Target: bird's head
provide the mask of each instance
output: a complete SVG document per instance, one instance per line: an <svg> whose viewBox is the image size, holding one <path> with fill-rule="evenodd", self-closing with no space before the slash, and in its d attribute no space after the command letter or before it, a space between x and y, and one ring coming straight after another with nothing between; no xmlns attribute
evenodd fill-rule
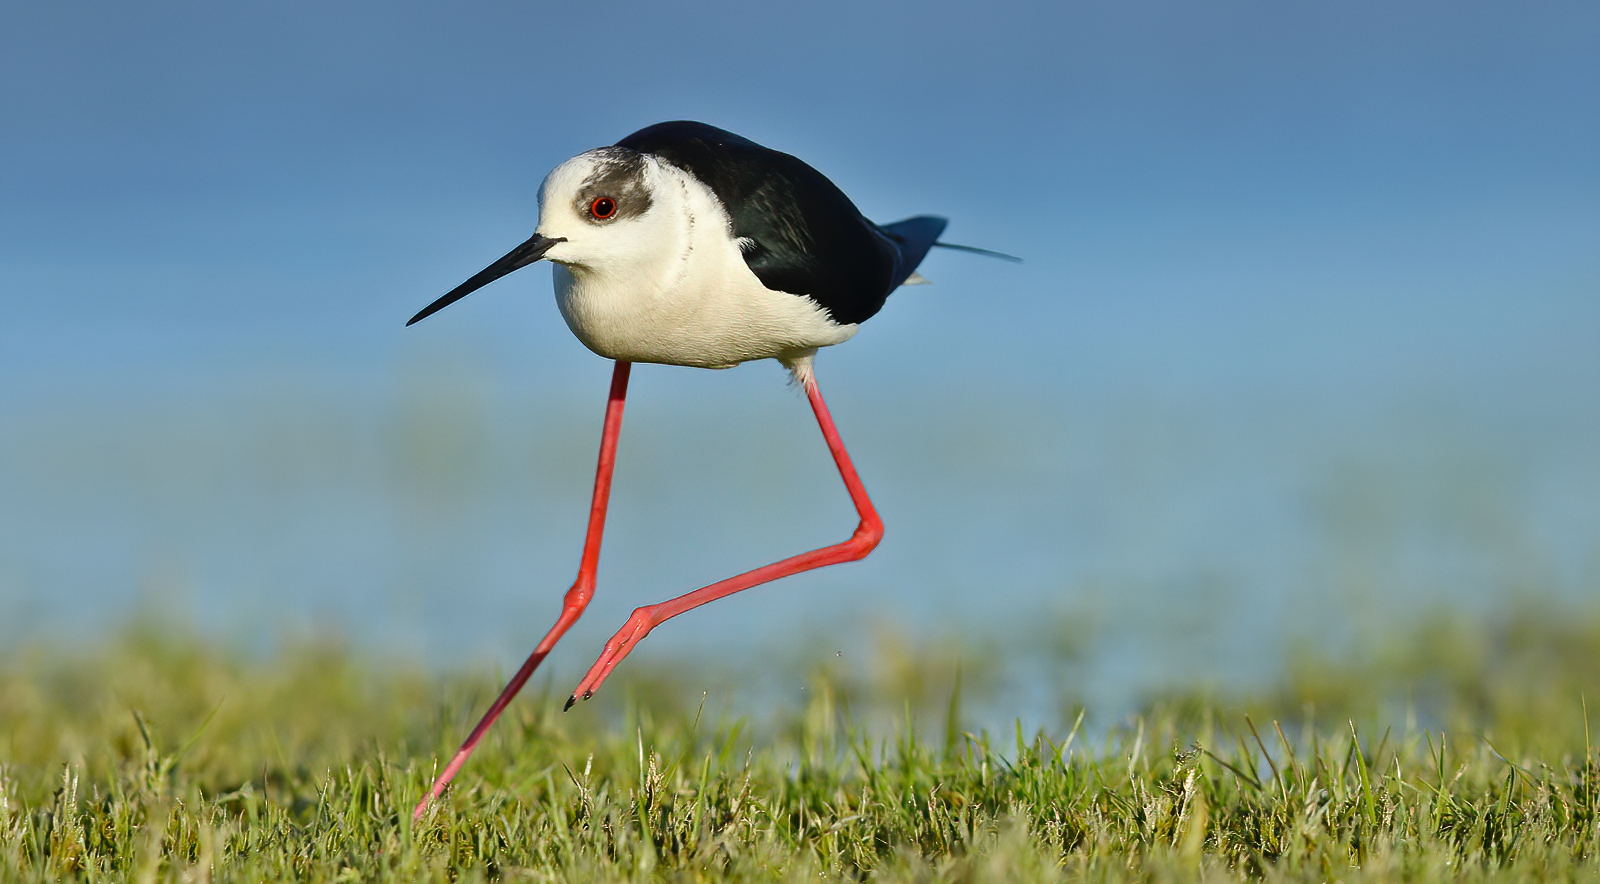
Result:
<svg viewBox="0 0 1600 884"><path fill-rule="evenodd" d="M540 220L532 237L415 315L407 324L413 324L503 276L543 259L565 266L576 275L592 272L635 272L659 257L657 253L673 240L662 199L673 191L660 185L665 181L660 164L654 158L626 148L605 146L579 155L550 171L540 190Z"/></svg>

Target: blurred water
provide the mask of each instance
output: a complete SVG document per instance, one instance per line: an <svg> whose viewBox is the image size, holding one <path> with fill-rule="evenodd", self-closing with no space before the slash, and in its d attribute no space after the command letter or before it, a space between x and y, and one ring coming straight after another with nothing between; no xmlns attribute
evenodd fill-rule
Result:
<svg viewBox="0 0 1600 884"><path fill-rule="evenodd" d="M1121 705L1157 685L1203 681L1242 685L1270 681L1294 641L1340 642L1435 606L1482 612L1535 597L1573 604L1592 595L1600 568L1600 419L1559 390L1392 391L1385 395L1286 395L1267 386L1230 396L1065 391L1049 402L987 382L869 386L823 363L837 418L888 525L886 542L868 561L797 577L698 610L659 629L628 665L699 655L734 667L772 648L827 642L849 656L867 652L875 629L1014 647L1068 647L1070 691L1101 705ZM190 618L203 630L261 648L282 631L313 627L346 633L361 646L451 665L489 660L511 668L556 614L580 547L607 368L594 359L571 390L536 392L467 355L432 354L387 376L324 381L272 374L174 391L34 398L17 395L0 432L0 639L48 635L84 642L151 606ZM640 366L631 392L596 603L549 664L556 681L577 676L631 608L847 535L854 518L805 405L774 364L720 373Z"/></svg>

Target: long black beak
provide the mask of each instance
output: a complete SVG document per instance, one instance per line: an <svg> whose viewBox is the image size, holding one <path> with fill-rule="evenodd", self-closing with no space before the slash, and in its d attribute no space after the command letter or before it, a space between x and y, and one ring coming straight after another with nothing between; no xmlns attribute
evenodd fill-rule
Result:
<svg viewBox="0 0 1600 884"><path fill-rule="evenodd" d="M417 323L480 288L514 271L540 260L552 246L567 240L559 237L551 238L536 233L529 239L420 311L407 322L407 326Z"/></svg>

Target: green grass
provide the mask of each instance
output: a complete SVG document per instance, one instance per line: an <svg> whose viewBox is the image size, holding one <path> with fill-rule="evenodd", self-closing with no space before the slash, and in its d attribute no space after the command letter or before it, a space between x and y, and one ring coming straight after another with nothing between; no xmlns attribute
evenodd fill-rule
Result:
<svg viewBox="0 0 1600 884"><path fill-rule="evenodd" d="M633 659L595 702L562 716L559 697L531 692L510 709L434 814L415 827L408 812L496 687L486 675L445 677L384 665L327 642L303 642L264 659L246 660L185 634L138 626L90 651L0 651L0 877L21 879L250 880L919 880L1600 880L1600 758L1587 727L1586 703L1600 698L1600 619L1560 611L1469 623L1439 617L1336 659L1304 655L1288 666L1281 686L1254 696L1177 692L1149 699L1138 715L1110 727L1088 715L1051 733L966 733L959 685L913 670L919 693L818 664L804 702L774 722L712 721L706 697L659 667L650 684L625 678L652 669Z"/></svg>

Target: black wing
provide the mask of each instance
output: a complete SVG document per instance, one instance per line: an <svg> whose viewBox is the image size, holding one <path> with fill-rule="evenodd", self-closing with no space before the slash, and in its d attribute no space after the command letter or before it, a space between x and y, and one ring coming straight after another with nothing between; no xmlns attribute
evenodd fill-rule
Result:
<svg viewBox="0 0 1600 884"><path fill-rule="evenodd" d="M882 228L867 220L839 188L803 161L723 130L699 122L679 121L651 125L619 141L618 146L654 155L686 171L710 187L729 213L734 236L749 241L742 249L746 264L768 289L811 297L841 324L859 323L877 313L890 293L910 276L944 225L943 219L922 216Z"/></svg>

